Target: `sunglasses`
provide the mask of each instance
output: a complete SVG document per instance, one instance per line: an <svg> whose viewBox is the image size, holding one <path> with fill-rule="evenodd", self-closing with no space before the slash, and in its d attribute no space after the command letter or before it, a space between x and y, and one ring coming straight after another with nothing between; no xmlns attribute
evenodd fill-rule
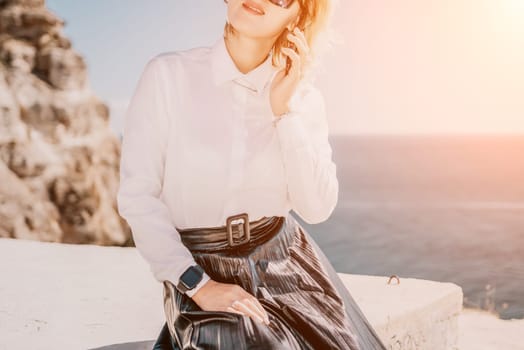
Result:
<svg viewBox="0 0 524 350"><path fill-rule="evenodd" d="M285 9L289 8L293 3L296 0L269 0L271 3ZM229 1L225 0L223 1L226 3Z"/></svg>

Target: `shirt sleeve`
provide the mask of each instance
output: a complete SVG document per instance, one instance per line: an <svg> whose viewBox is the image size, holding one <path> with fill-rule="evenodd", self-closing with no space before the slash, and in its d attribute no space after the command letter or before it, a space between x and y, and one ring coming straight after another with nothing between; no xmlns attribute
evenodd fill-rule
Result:
<svg viewBox="0 0 524 350"><path fill-rule="evenodd" d="M288 193L292 208L304 221L310 224L320 223L328 219L337 204L339 188L336 165L332 159L332 150L328 138L329 132L323 94L311 83L310 83L298 86L296 91L288 103L289 111L286 115L276 121L275 125L280 143L285 168L288 187Z"/></svg>
<svg viewBox="0 0 524 350"><path fill-rule="evenodd" d="M160 196L162 188L169 123L165 100L162 94L160 79L162 72L160 58L156 56L149 60L142 72L125 114L123 137L121 146L119 187L117 193L117 204L119 213L129 224L136 247L142 257L147 261L154 276L160 282L168 280L176 286L179 278L186 268L196 263L190 251L181 241L180 235L173 223L167 206ZM201 282L186 294L191 297L210 279L205 271Z"/></svg>

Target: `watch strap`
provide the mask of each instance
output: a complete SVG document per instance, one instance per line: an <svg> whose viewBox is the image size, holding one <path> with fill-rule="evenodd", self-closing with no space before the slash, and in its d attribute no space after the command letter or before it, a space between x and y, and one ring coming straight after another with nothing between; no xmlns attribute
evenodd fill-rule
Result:
<svg viewBox="0 0 524 350"><path fill-rule="evenodd" d="M205 272L204 272L201 280L194 288L185 292L186 295L192 298L194 294L195 294L211 279L209 275Z"/></svg>

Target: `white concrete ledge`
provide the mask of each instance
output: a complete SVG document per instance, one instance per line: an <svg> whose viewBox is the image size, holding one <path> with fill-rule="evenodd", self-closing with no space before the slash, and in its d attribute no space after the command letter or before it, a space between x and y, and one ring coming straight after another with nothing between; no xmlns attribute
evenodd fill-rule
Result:
<svg viewBox="0 0 524 350"><path fill-rule="evenodd" d="M162 285L154 280L145 262L135 248L105 247L86 245L65 244L1 238L0 243L0 348L23 349L150 349L164 322L162 299ZM389 348L406 350L417 349L445 350L456 349L458 331L457 318L462 309L462 289L454 284L400 277L400 284L387 284L388 277L340 274L351 293Z"/></svg>
<svg viewBox="0 0 524 350"><path fill-rule="evenodd" d="M446 283L427 280L401 277L398 285L394 279L387 285L388 277L340 274L348 289L389 349L416 350L448 350L457 349L458 335L458 318L462 310L463 298L462 288L453 283Z"/></svg>

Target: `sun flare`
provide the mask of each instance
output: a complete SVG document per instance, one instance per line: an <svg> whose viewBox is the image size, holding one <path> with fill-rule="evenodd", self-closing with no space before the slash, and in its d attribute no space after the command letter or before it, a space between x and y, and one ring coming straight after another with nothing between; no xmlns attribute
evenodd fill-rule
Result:
<svg viewBox="0 0 524 350"><path fill-rule="evenodd" d="M524 34L524 0L501 0L499 1L493 1L494 6L500 7L500 15L502 15L498 19L508 32L509 35L513 34L520 35Z"/></svg>

